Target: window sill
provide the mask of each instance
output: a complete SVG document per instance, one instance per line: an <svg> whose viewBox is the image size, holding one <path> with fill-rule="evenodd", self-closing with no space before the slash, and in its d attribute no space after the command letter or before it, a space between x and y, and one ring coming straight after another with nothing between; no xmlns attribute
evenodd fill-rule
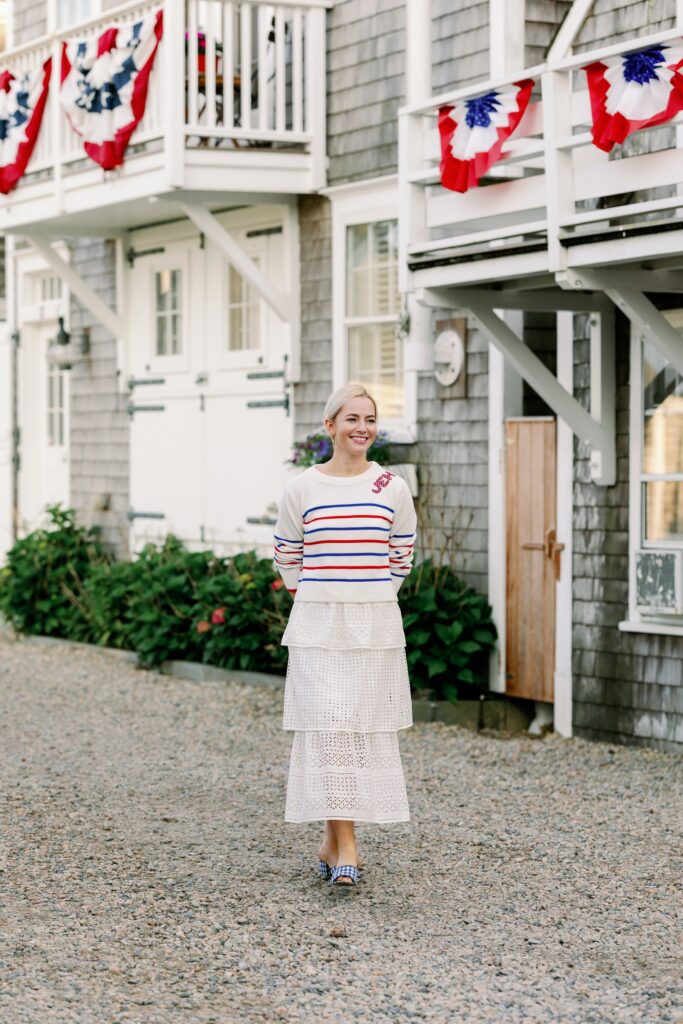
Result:
<svg viewBox="0 0 683 1024"><path fill-rule="evenodd" d="M635 622L626 620L619 623L618 627L620 631L627 632L655 634L662 635L683 636L683 623L671 623L671 624L656 622Z"/></svg>

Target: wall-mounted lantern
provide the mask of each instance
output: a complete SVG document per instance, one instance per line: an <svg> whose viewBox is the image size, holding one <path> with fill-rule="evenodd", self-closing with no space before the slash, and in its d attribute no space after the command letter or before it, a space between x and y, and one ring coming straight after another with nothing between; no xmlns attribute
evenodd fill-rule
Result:
<svg viewBox="0 0 683 1024"><path fill-rule="evenodd" d="M81 334L80 344L76 343L64 326L64 318L60 316L58 320L59 328L55 338L48 347L47 356L49 364L61 370L69 370L75 364L83 360L90 352L90 328L86 327Z"/></svg>

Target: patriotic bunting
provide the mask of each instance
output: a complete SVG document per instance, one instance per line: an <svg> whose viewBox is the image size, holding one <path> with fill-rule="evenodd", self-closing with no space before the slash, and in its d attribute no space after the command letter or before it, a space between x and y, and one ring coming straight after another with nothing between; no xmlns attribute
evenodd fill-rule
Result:
<svg viewBox="0 0 683 1024"><path fill-rule="evenodd" d="M587 75L593 122L592 136L594 144L603 151L610 152L616 143L621 143L632 133L642 128L667 122L683 109L683 38L670 43L628 53L588 65L584 69Z"/></svg>
<svg viewBox="0 0 683 1024"><path fill-rule="evenodd" d="M83 137L85 152L106 171L122 165L130 138L144 114L149 77L162 33L162 11L160 10L133 24L107 30L96 39L63 43L60 100L74 131Z"/></svg>
<svg viewBox="0 0 683 1024"><path fill-rule="evenodd" d="M25 171L35 145L48 95L52 60L48 59L36 72L26 72L17 78L8 69L0 73L0 192L6 195L15 187Z"/></svg>
<svg viewBox="0 0 683 1024"><path fill-rule="evenodd" d="M500 157L504 142L511 136L527 108L533 86L531 78L466 99L455 106L442 107L439 112L438 122L442 157L440 165L441 182L446 188L462 193L477 185L479 180Z"/></svg>

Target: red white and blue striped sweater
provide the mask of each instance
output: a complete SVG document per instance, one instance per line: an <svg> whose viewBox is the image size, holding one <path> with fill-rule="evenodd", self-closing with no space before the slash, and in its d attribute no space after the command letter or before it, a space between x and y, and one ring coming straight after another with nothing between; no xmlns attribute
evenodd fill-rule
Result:
<svg viewBox="0 0 683 1024"><path fill-rule="evenodd" d="M275 532L274 561L288 589L296 594L296 600L334 602L396 601L399 587L411 570L416 533L416 517L412 497L406 482L373 462L365 473L352 477L328 476L313 466L289 482L281 500Z"/></svg>

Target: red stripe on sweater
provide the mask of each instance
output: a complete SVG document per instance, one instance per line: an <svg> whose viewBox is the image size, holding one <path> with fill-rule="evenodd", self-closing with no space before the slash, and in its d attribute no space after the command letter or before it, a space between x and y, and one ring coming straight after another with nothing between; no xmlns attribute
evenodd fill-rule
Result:
<svg viewBox="0 0 683 1024"><path fill-rule="evenodd" d="M334 540L334 539L314 541L304 541L304 546L311 545L311 546L323 544L353 544L364 543L369 544L388 543L387 538L381 539L352 539Z"/></svg>

